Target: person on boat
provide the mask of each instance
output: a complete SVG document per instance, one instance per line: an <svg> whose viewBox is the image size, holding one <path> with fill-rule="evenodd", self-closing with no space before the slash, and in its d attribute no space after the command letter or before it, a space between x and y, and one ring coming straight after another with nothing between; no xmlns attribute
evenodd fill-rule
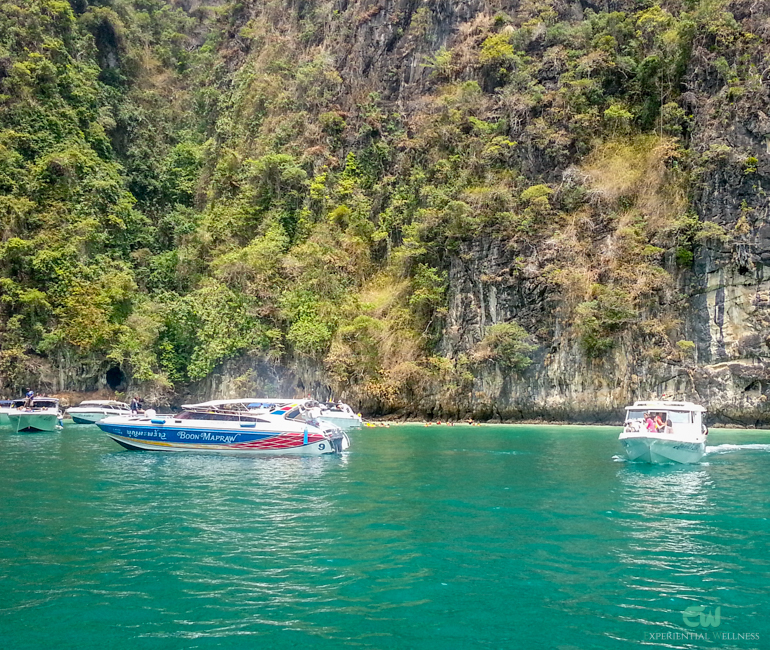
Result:
<svg viewBox="0 0 770 650"><path fill-rule="evenodd" d="M26 397L24 405L24 409L30 409L34 408L34 399L35 395L34 391L31 390L26 393Z"/></svg>
<svg viewBox="0 0 770 650"><path fill-rule="evenodd" d="M648 432L655 433L656 429L654 420L651 418L649 413L645 413L644 416L645 422L645 426Z"/></svg>
<svg viewBox="0 0 770 650"><path fill-rule="evenodd" d="M672 434L673 432L673 424L671 419L669 417L666 422L665 429L665 433L668 434Z"/></svg>
<svg viewBox="0 0 770 650"><path fill-rule="evenodd" d="M130 405L131 415L138 415L141 405L140 400L138 396L134 396L131 401Z"/></svg>
<svg viewBox="0 0 770 650"><path fill-rule="evenodd" d="M665 427L665 423L660 413L657 413L655 419L655 430L659 433L664 431Z"/></svg>

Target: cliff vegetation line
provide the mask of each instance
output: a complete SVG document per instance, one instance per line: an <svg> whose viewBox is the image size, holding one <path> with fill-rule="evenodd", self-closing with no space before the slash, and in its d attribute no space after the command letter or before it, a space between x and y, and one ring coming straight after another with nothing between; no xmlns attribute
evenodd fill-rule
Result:
<svg viewBox="0 0 770 650"><path fill-rule="evenodd" d="M762 269L770 244L767 221L770 47L770 7L762 0L581 1L307 0L5 0L0 6L0 392L120 389L167 399L226 390L250 393L306 390L345 398L367 411L514 417L599 412L653 392L722 400L725 414L748 406L758 421L764 412L770 294ZM730 362L725 381L713 379Z"/></svg>

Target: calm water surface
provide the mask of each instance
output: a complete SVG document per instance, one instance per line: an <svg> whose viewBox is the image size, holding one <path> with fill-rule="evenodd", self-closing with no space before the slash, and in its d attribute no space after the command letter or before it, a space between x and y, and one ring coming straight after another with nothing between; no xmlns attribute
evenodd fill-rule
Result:
<svg viewBox="0 0 770 650"><path fill-rule="evenodd" d="M30 648L552 648L564 650L642 645L675 648L770 648L770 506L770 432L713 431L704 463L689 467L653 467L620 462L616 428L524 426L443 427L398 426L353 432L353 448L341 457L249 459L123 451L94 427L69 425L60 433L18 434L0 428L0 647L11 650ZM720 627L691 629L683 624L682 610L697 605L721 609ZM653 634L707 632L708 638L663 640ZM739 639L738 634L758 635L760 640ZM713 639L714 628L729 637Z"/></svg>

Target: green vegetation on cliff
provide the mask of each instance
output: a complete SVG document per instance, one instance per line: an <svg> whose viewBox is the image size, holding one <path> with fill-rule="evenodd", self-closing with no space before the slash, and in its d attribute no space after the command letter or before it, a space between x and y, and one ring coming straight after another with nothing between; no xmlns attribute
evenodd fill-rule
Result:
<svg viewBox="0 0 770 650"><path fill-rule="evenodd" d="M614 12L550 1L473 6L474 18L463 23L436 4L357 3L246 1L218 4L153 0L7 0L0 7L0 380L4 391L19 390L55 367L67 388L94 388L107 367L118 364L133 385L166 392L205 377L226 359L250 352L275 363L308 362L324 368L336 390L387 409L436 384L453 396L469 393L476 370L491 362L507 373L524 372L537 348L551 344L557 317L587 358L601 358L629 329L660 354L683 355L677 312L680 296L673 276L692 264L694 250L706 240L739 240L751 224L753 205L745 205L744 226L731 231L696 216L694 198L704 177L733 165L749 180L757 173L757 157L708 140L720 122L767 104L761 76L768 66L762 21L745 4L714 1L618 3ZM460 273L474 241L497 240L512 260L508 278L475 278L482 283L519 282L536 272L553 307L544 317L495 324L482 316L476 339L458 347L448 326L452 274Z"/></svg>

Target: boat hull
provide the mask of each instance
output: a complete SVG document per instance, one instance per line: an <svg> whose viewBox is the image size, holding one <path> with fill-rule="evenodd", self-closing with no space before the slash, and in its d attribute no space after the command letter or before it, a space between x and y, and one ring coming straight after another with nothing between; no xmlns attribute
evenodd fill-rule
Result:
<svg viewBox="0 0 770 650"><path fill-rule="evenodd" d="M692 441L670 440L651 437L628 437L620 440L630 461L658 464L668 464L672 463L685 464L691 464L699 462L705 453L705 441Z"/></svg>
<svg viewBox="0 0 770 650"><path fill-rule="evenodd" d="M235 455L282 455L287 454L320 455L342 451L343 445L343 437L332 440L318 433L255 431L245 432L233 429L216 429L184 428L165 426L150 427L137 425L115 424L102 421L96 424L113 440L127 449L152 451L209 453Z"/></svg>
<svg viewBox="0 0 770 650"><path fill-rule="evenodd" d="M68 412L73 421L77 424L95 424L109 415L102 413L74 413Z"/></svg>
<svg viewBox="0 0 770 650"><path fill-rule="evenodd" d="M10 420L7 413L3 412L0 412L0 426L4 426L9 424Z"/></svg>
<svg viewBox="0 0 770 650"><path fill-rule="evenodd" d="M361 420L357 418L328 416L328 414L323 414L319 416L321 420L328 422L338 427L344 431L360 428L362 424Z"/></svg>
<svg viewBox="0 0 770 650"><path fill-rule="evenodd" d="M59 417L57 414L39 413L14 413L8 415L11 427L18 432L37 432L56 431L59 424Z"/></svg>

